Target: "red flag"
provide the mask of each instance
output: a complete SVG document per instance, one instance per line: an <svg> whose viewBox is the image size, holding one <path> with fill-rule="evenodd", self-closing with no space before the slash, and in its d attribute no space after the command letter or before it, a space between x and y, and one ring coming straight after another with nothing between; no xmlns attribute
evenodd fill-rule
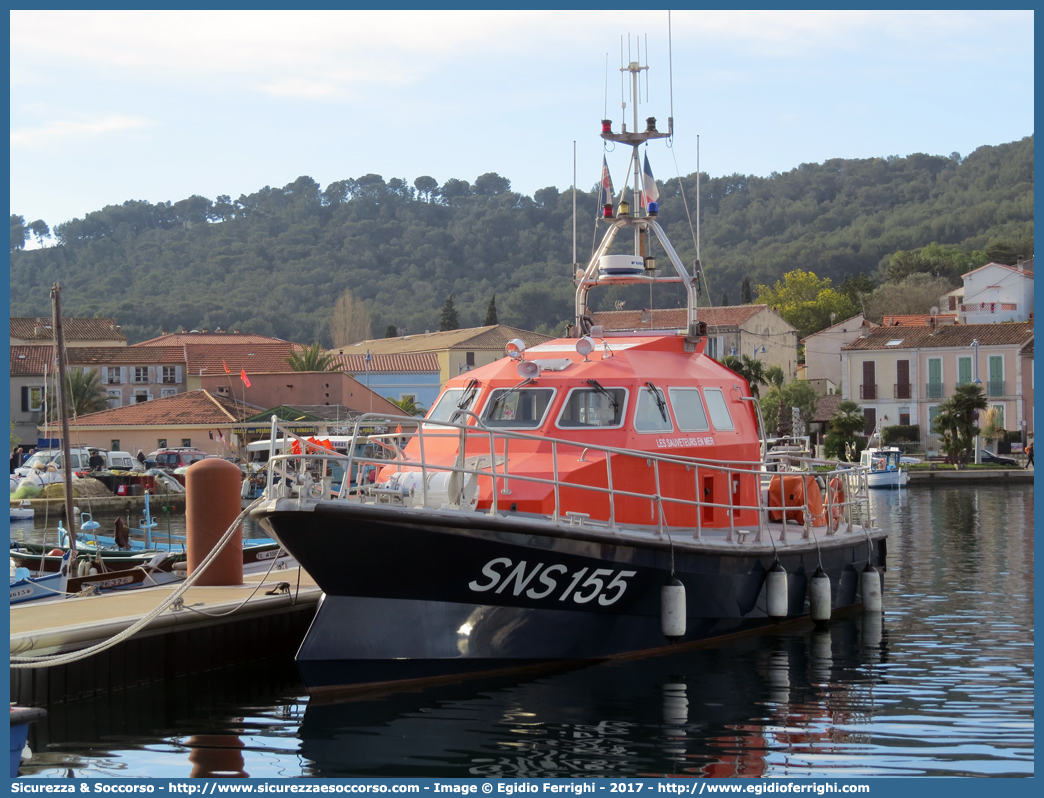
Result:
<svg viewBox="0 0 1044 798"><path fill-rule="evenodd" d="M226 374L230 374L231 372L228 366L227 367L227 362L223 360L222 363Z"/></svg>
<svg viewBox="0 0 1044 798"><path fill-rule="evenodd" d="M251 383L248 378L244 367L241 371L241 378L244 383L246 387L251 387Z"/></svg>

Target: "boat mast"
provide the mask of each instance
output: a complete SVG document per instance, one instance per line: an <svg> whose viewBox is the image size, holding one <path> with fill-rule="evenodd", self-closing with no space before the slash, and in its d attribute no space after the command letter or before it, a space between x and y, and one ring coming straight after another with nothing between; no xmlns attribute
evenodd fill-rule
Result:
<svg viewBox="0 0 1044 798"><path fill-rule="evenodd" d="M76 543L75 520L73 512L72 479L72 468L70 456L70 436L68 418L69 399L66 395L67 387L65 378L66 372L66 360L61 305L61 285L55 282L51 291L54 335L58 352L58 370L57 379L59 390L59 411L61 419L65 504L65 515L68 525L69 547L71 551L76 551Z"/></svg>
<svg viewBox="0 0 1044 798"><path fill-rule="evenodd" d="M639 146L652 139L673 137L673 118L669 116L667 133L657 130L655 117L647 117L645 130L638 130L637 102L639 87L639 74L649 68L631 60L620 72L631 74L633 130L628 131L625 120L619 133L612 132L612 120L603 119L601 135L604 140L632 146L635 208L625 200L626 186L622 189L615 215L611 204L605 205L603 219L610 225L583 272L576 278L575 323L572 335L580 338L590 332L594 322L589 312L588 297L590 289L597 285L653 283L681 283L686 287L687 305L687 349L691 352L704 334L704 325L697 322L697 293L695 280L685 267L656 219L658 210L652 202L646 209L638 201L642 191L643 172L639 157ZM618 233L625 228L631 228L634 236L634 256L640 263L640 270L623 274L602 272L599 267L602 257L608 253ZM647 238L650 233L656 237L674 268L675 274L659 274L654 257L647 255Z"/></svg>

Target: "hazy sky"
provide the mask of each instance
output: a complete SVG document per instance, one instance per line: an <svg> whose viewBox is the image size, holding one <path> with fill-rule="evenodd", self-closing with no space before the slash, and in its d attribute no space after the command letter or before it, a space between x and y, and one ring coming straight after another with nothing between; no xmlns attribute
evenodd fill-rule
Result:
<svg viewBox="0 0 1044 798"><path fill-rule="evenodd" d="M598 180L603 147L598 135L605 108L619 130L621 35L641 42L641 60L648 63L648 101L639 107L639 117L656 116L664 130L671 105L667 11L637 14L627 11L413 11L336 11L11 11L11 211L52 225L125 200L175 201L194 194L239 196L309 175L321 184L372 172L409 181L426 174L441 182L497 171L525 195L545 186L570 187L576 140L578 185L588 189ZM714 176L736 172L763 175L830 158L970 152L978 146L1013 141L1033 133L1033 13L1029 11L740 12L672 11L674 148L655 141L647 152L658 179L696 171L696 135L700 136L702 170ZM626 157L621 148L608 157L618 188Z"/></svg>

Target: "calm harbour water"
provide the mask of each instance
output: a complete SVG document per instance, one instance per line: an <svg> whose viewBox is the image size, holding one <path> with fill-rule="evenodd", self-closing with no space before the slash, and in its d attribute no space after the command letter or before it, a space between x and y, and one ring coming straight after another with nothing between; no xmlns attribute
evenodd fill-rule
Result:
<svg viewBox="0 0 1044 798"><path fill-rule="evenodd" d="M29 738L35 753L22 775L45 777L177 777L238 774L269 778L371 776L423 777L694 776L1027 776L1033 774L1033 492L1030 486L976 488L963 486L876 493L874 498L881 525L891 530L883 622L855 613L835 618L824 631L803 623L735 642L630 662L469 681L335 704L310 703L291 661L274 661L112 694L100 699L53 706Z"/></svg>

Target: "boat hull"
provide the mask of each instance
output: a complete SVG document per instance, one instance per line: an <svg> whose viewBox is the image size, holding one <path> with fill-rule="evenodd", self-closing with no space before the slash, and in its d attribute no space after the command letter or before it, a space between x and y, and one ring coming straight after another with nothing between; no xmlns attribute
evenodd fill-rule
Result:
<svg viewBox="0 0 1044 798"><path fill-rule="evenodd" d="M667 646L661 627L661 589L672 573L672 541L653 532L628 533L491 515L319 502L312 511L261 509L254 512L327 593L296 658L311 691L403 680L439 677L532 665L551 660L597 660ZM765 575L776 557L770 544L692 543L692 530L674 530L674 572L685 586L687 623L683 643L770 625L765 608ZM779 546L779 561L788 572L789 617L806 614L807 583L820 563L831 579L832 607L841 608L859 602L859 572L868 559L883 568L886 548L882 534L827 537L821 529L819 547L809 540Z"/></svg>
<svg viewBox="0 0 1044 798"><path fill-rule="evenodd" d="M908 481L908 472L904 470L901 469L893 471L877 472L871 471L867 476L867 483L869 488L876 489L898 489L906 486Z"/></svg>

